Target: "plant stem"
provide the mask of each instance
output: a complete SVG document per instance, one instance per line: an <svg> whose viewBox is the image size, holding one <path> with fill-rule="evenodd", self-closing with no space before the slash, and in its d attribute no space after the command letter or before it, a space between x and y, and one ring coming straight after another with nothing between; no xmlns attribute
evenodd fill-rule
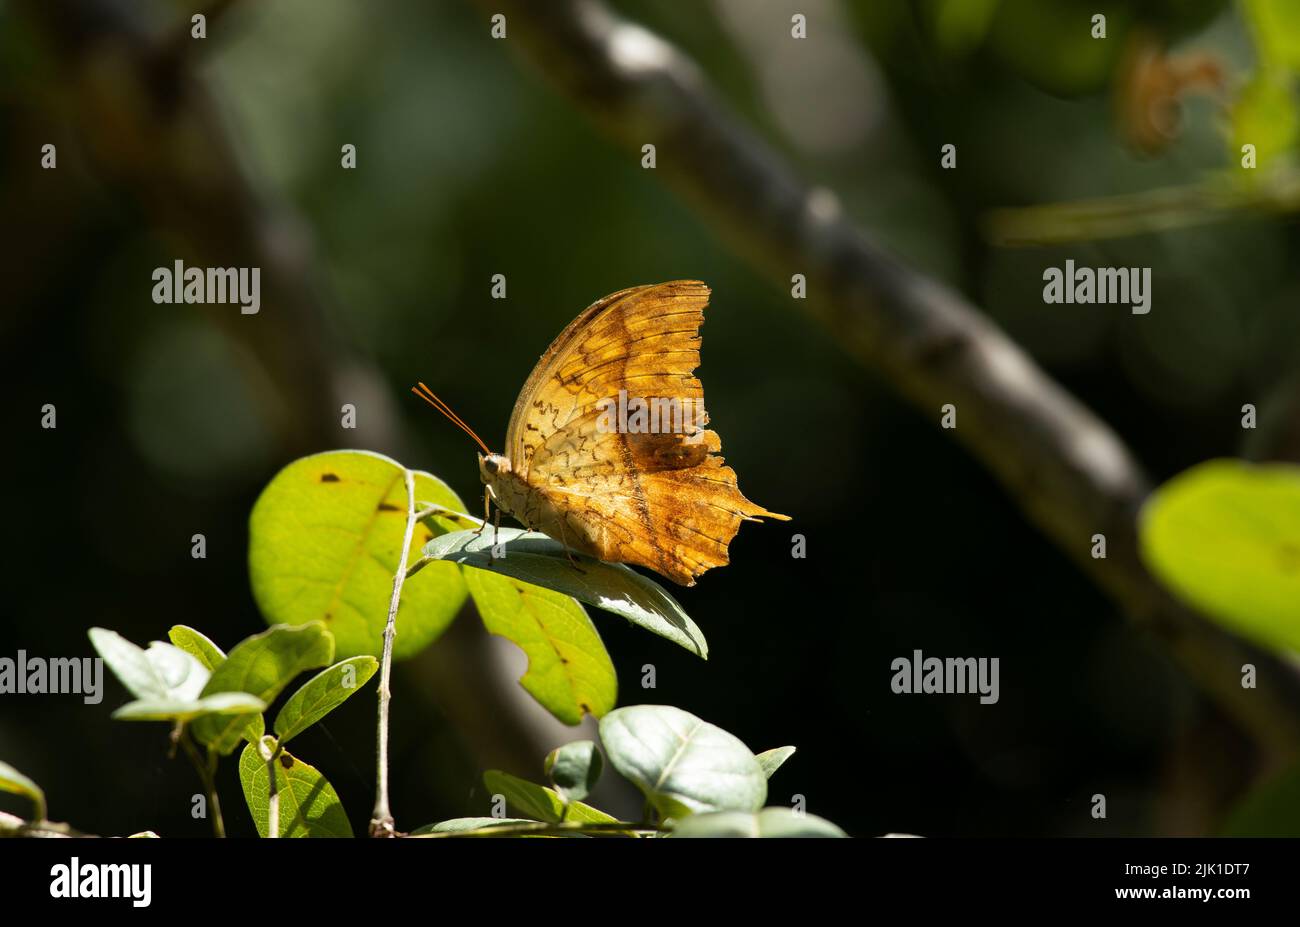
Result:
<svg viewBox="0 0 1300 927"><path fill-rule="evenodd" d="M209 750L206 763L200 757L186 725L178 739L203 783L207 798L209 812L212 818L214 836L221 838L225 837L224 824L217 792L215 786L215 775L218 757L213 751Z"/></svg>
<svg viewBox="0 0 1300 927"><path fill-rule="evenodd" d="M402 587L407 574L406 563L416 521L414 479L412 471L406 468L404 475L407 494L407 517L403 543L400 549L384 636L378 697L377 754L377 795L370 825L370 835L376 837L396 835L389 803L388 784L388 740L392 651L395 634L395 625Z"/></svg>

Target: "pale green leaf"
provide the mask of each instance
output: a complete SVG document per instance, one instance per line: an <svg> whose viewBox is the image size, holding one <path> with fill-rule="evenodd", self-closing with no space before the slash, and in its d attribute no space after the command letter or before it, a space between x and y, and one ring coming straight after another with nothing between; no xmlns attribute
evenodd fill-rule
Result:
<svg viewBox="0 0 1300 927"><path fill-rule="evenodd" d="M599 780L603 766L603 760L593 741L583 740L569 743L553 750L544 760L544 770L560 798L567 802L586 798Z"/></svg>
<svg viewBox="0 0 1300 927"><path fill-rule="evenodd" d="M663 817L680 818L690 814L725 810L758 811L768 795L763 768L750 750L735 736L684 711L670 706L645 705L616 709L599 722L600 734L607 758L617 771L637 785Z"/></svg>
<svg viewBox="0 0 1300 927"><path fill-rule="evenodd" d="M491 827L511 824L538 823L527 819L513 818L474 817L462 817L448 820L420 827L410 832L410 836L417 836L435 833L457 833Z"/></svg>
<svg viewBox="0 0 1300 927"><path fill-rule="evenodd" d="M429 519L417 525L407 558L399 556L409 507L403 468L390 458L362 451L337 451L301 458L279 472L258 498L251 514L249 564L253 594L268 624L297 624L320 619L334 633L338 656L380 655L395 571L435 535L439 519ZM396 660L416 655L445 630L465 600L465 588L459 572L452 564L432 564L404 584L394 650ZM445 484L430 474L417 472L414 479L416 501L464 511L463 503Z"/></svg>
<svg viewBox="0 0 1300 927"><path fill-rule="evenodd" d="M244 714L264 711L267 705L255 696L241 692L224 692L191 700L175 699L139 699L126 704L113 712L112 717L118 720L158 721L162 720L189 721L203 714Z"/></svg>
<svg viewBox="0 0 1300 927"><path fill-rule="evenodd" d="M138 698L165 698L169 696L167 687L143 649L110 630L94 627L88 633L93 646L125 688Z"/></svg>
<svg viewBox="0 0 1300 927"><path fill-rule="evenodd" d="M769 807L757 812L725 811L691 815L675 822L671 837L750 838L840 838L848 836L838 826L822 818L783 807Z"/></svg>
<svg viewBox="0 0 1300 927"><path fill-rule="evenodd" d="M708 652L703 634L672 596L657 583L621 564L603 562L569 550L547 535L502 527L499 536L501 558L493 558L494 529L485 530L480 537L475 531L461 530L434 539L423 548L425 556L438 560L450 560L479 570L508 575L524 582L554 590L592 606L614 613L705 658ZM570 555L577 564L577 569L569 561Z"/></svg>

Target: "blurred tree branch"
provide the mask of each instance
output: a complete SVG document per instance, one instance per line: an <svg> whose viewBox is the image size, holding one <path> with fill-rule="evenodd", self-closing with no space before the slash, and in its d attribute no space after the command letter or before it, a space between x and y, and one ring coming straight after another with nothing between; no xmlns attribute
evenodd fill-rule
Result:
<svg viewBox="0 0 1300 927"><path fill-rule="evenodd" d="M763 273L787 287L794 273L807 275L809 299L794 302L826 326L853 357L879 372L925 416L937 421L942 404L953 403L959 411L955 435L999 480L1030 518L1116 600L1137 623L1157 636L1207 692L1258 741L1270 761L1289 757L1300 740L1300 678L1293 667L1223 631L1172 599L1145 569L1138 555L1136 516L1150 488L1141 468L1116 434L1042 370L981 312L958 293L895 260L839 212L834 195L808 185L719 99L696 64L658 36L618 17L596 0L493 0L482 4L489 13L506 13L509 45L524 51L535 67L617 141L637 151L647 142L657 145L657 171ZM1259 667L1259 689L1242 689L1241 667L1248 662ZM1107 558L1090 557L1091 537L1099 532L1107 537Z"/></svg>

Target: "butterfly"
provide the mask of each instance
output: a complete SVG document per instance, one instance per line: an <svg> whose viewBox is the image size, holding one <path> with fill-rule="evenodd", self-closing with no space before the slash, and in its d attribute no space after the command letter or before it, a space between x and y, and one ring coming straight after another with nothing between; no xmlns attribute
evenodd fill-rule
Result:
<svg viewBox="0 0 1300 927"><path fill-rule="evenodd" d="M573 550L602 560L643 566L687 587L708 569L729 563L728 548L742 521L789 520L748 500L738 489L736 473L719 457L720 438L706 426L702 384L692 373L699 364L703 315L711 290L703 282L687 280L624 289L594 302L563 330L538 361L516 401L507 430L505 453L496 454L423 383L411 389L468 433L483 451L477 459L485 488L485 524L491 502L531 530L543 532Z"/></svg>

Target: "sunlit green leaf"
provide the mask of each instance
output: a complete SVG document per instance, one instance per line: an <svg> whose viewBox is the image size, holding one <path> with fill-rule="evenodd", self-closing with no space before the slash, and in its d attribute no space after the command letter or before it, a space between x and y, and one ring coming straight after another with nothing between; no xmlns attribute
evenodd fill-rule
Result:
<svg viewBox="0 0 1300 927"><path fill-rule="evenodd" d="M1266 67L1283 68L1300 72L1300 5L1293 0L1244 0L1242 7L1252 32L1262 64Z"/></svg>
<svg viewBox="0 0 1300 927"><path fill-rule="evenodd" d="M225 660L213 673L202 693L205 697L221 692L248 692L269 705L290 682L303 671L330 663L333 657L334 641L321 622L313 622L297 627L277 626L246 639L233 648ZM246 732L251 722L256 727L262 718L258 715L211 715L200 717L193 722L194 737L223 754L230 753L243 737L255 737L260 731Z"/></svg>
<svg viewBox="0 0 1300 927"><path fill-rule="evenodd" d="M616 703L617 677L605 647L584 609L575 600L556 592L483 571L469 571L464 579L487 631L514 641L528 657L528 669L519 684L559 720L575 726L586 713L601 717Z"/></svg>
<svg viewBox="0 0 1300 927"><path fill-rule="evenodd" d="M1240 179L1266 178L1268 170L1278 164L1284 155L1294 149L1300 130L1300 117L1297 113L1298 100L1295 93L1294 79L1291 75L1272 71L1260 71L1242 90L1233 105L1231 115L1232 128L1230 157L1235 165L1242 156L1242 145L1255 145L1257 169L1238 171Z"/></svg>
<svg viewBox="0 0 1300 927"><path fill-rule="evenodd" d="M332 786L318 770L283 750L275 760L277 792L279 796L279 832L280 837L352 837L350 824L337 794ZM269 836L269 771L256 743L246 745L240 757L239 772L245 798L260 836Z"/></svg>
<svg viewBox="0 0 1300 927"><path fill-rule="evenodd" d="M200 632L184 625L175 625L167 632L172 644L194 657L210 672L225 660L225 654L218 646Z"/></svg>
<svg viewBox="0 0 1300 927"><path fill-rule="evenodd" d="M1173 478L1154 493L1143 509L1140 524L1142 555L1155 574L1177 594L1230 629L1273 649L1300 652L1300 468L1283 464L1258 466L1235 460L1216 460L1197 466Z"/></svg>
<svg viewBox="0 0 1300 927"><path fill-rule="evenodd" d="M292 624L321 619L334 634L339 658L363 654L380 655L395 571L404 560L398 555L405 529L408 505L403 468L391 459L364 451L337 451L301 458L280 471L262 493L251 514L249 565L253 594L267 622ZM450 623L465 599L465 588L458 569L452 564L432 564L404 584L393 657L400 659L415 655L433 641ZM415 500L463 511L463 503L444 483L428 473L415 473ZM436 518L415 526L411 554L435 536Z"/></svg>
<svg viewBox="0 0 1300 927"><path fill-rule="evenodd" d="M580 801L569 802L566 813L564 802L554 790L497 770L489 770L484 773L483 780L489 795L503 795L509 805L530 818L550 823L557 823L562 819L572 822L601 823L617 823L618 819Z"/></svg>
<svg viewBox="0 0 1300 927"><path fill-rule="evenodd" d="M277 715L273 726L280 743L284 744L323 717L361 688L378 669L379 662L373 657L367 655L354 657L339 662L313 677L292 695Z"/></svg>

